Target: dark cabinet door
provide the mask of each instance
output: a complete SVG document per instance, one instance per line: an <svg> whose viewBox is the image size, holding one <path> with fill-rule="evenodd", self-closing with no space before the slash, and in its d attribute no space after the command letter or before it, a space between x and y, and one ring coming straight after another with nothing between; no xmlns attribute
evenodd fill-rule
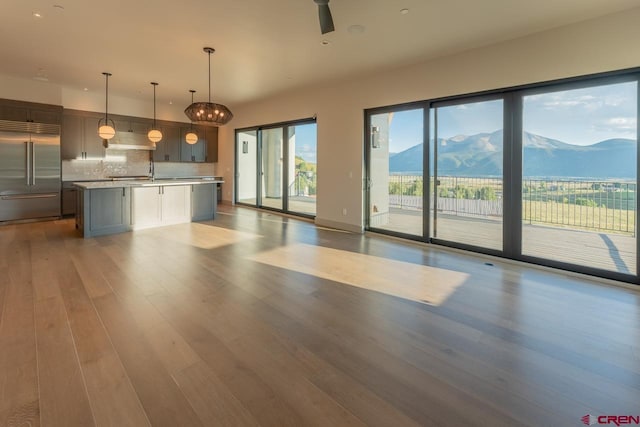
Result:
<svg viewBox="0 0 640 427"><path fill-rule="evenodd" d="M76 215L76 207L77 189L73 188L63 188L62 193L62 215L66 216L69 215Z"/></svg>
<svg viewBox="0 0 640 427"><path fill-rule="evenodd" d="M124 188L108 188L106 189L95 189L83 192L89 195L90 199L90 236L95 236L109 234L126 231L130 228L129 208L129 191ZM86 196L84 203L87 203ZM85 232L85 237L88 237Z"/></svg>
<svg viewBox="0 0 640 427"><path fill-rule="evenodd" d="M63 160L84 159L85 155L83 146L84 132L84 118L80 116L68 115L64 115L62 123L61 136L61 157Z"/></svg>
<svg viewBox="0 0 640 427"><path fill-rule="evenodd" d="M179 127L168 127L167 131L166 152L168 156L168 161L176 162L180 162L181 149L180 151L181 143L181 133Z"/></svg>
<svg viewBox="0 0 640 427"><path fill-rule="evenodd" d="M164 161L179 162L181 154L181 135L180 128L175 126L163 126L161 129L163 136L162 140L156 144L156 149L154 153L154 161L160 162Z"/></svg>
<svg viewBox="0 0 640 427"><path fill-rule="evenodd" d="M206 129L206 154L205 161L209 163L214 163L218 161L218 127L210 127Z"/></svg>
<svg viewBox="0 0 640 427"><path fill-rule="evenodd" d="M197 144L192 145L192 158L194 162L203 162L205 161L206 153L206 145L205 140L199 140Z"/></svg>
<svg viewBox="0 0 640 427"><path fill-rule="evenodd" d="M147 135L148 133L152 128L152 121L149 120L137 119L135 121L131 121L129 129L129 131L139 134Z"/></svg>
<svg viewBox="0 0 640 427"><path fill-rule="evenodd" d="M0 105L0 120L19 121L29 121L29 110L27 107L23 107L9 104L10 105Z"/></svg>
<svg viewBox="0 0 640 427"><path fill-rule="evenodd" d="M192 221L200 221L214 219L215 215L216 201L216 184L199 184L197 185L192 185L192 195L191 199L192 203Z"/></svg>
<svg viewBox="0 0 640 427"><path fill-rule="evenodd" d="M62 120L62 107L53 105L39 104L12 100L0 99L0 120L31 122L49 124L55 124L60 125Z"/></svg>
<svg viewBox="0 0 640 427"><path fill-rule="evenodd" d="M120 118L114 119L114 124L117 132L132 132L145 135L151 130L152 126L152 121L140 118L131 119L119 117Z"/></svg>
<svg viewBox="0 0 640 427"><path fill-rule="evenodd" d="M192 145L187 143L185 139L187 133L191 131L191 127L183 127L181 130L181 162L204 162L206 151L205 144L206 132L203 127L194 127L193 131L198 135L198 139L197 143Z"/></svg>
<svg viewBox="0 0 640 427"><path fill-rule="evenodd" d="M90 158L97 159L104 157L105 151L102 138L99 137L98 132L98 125L99 119L94 117L86 117L84 120L84 144L85 158L90 159Z"/></svg>
<svg viewBox="0 0 640 427"><path fill-rule="evenodd" d="M61 111L56 111L40 109L31 109L29 112L29 117L30 121L37 123L52 124L60 124L61 120Z"/></svg>

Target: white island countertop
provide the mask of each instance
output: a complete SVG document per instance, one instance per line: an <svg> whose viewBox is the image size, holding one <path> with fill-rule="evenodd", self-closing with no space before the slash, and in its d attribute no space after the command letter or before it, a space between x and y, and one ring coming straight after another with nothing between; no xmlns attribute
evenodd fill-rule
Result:
<svg viewBox="0 0 640 427"><path fill-rule="evenodd" d="M135 187L168 186L202 184L213 184L224 183L224 181L219 179L212 179L208 178L202 179L192 178L162 178L164 179L146 180L131 180L109 181L93 181L73 182L74 186L85 190L113 188Z"/></svg>

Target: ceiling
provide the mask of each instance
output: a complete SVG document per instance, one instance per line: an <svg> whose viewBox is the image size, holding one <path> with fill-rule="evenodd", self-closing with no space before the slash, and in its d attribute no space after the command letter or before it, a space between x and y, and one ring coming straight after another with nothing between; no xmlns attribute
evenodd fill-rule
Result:
<svg viewBox="0 0 640 427"><path fill-rule="evenodd" d="M316 4L311 0L188 0L183 2L159 0L114 0L103 2L88 0L3 0L0 6L0 74L43 80L66 87L96 91L104 91L103 71L111 71L110 93L133 98L152 96L151 80L160 83L157 90L158 102L190 103L189 89L197 89L196 100L206 100L208 64L204 46L213 46L217 50L212 56L213 101L233 106L297 87L420 62L433 58L636 7L636 0L330 0L336 31L322 36L320 32Z"/></svg>

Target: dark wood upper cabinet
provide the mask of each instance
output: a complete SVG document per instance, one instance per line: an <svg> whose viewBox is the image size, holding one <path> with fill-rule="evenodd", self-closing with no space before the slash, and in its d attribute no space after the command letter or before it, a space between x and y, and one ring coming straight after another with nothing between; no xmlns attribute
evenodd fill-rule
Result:
<svg viewBox="0 0 640 427"><path fill-rule="evenodd" d="M209 126L194 126L193 130L198 136L198 143L191 145L186 143L185 136L190 130L190 127L183 127L182 130L181 147L182 157L182 161L199 162L204 162L213 163L218 161L218 128Z"/></svg>
<svg viewBox="0 0 640 427"><path fill-rule="evenodd" d="M104 113L67 109L59 106L12 100L0 99L0 120L23 121L61 125L61 158L66 160L73 159L96 159L103 158L105 153L102 139L97 135L98 121L104 117ZM187 162L218 162L218 127L193 126L193 130L199 135L198 143L191 145L186 143L185 136L192 127L186 123L157 120L157 127L163 132L163 138L156 146L153 156L154 161ZM133 132L146 135L153 125L153 120L145 118L109 114L109 118L113 121L117 132Z"/></svg>
<svg viewBox="0 0 640 427"><path fill-rule="evenodd" d="M206 127L206 149L205 162L214 163L218 161L218 127Z"/></svg>
<svg viewBox="0 0 640 427"><path fill-rule="evenodd" d="M105 151L102 140L98 134L98 123L102 116L97 113L90 113L74 110L65 110L63 115L61 139L61 157L63 160L80 159L100 159L104 157Z"/></svg>
<svg viewBox="0 0 640 427"><path fill-rule="evenodd" d="M0 99L0 120L31 122L49 124L56 124L60 125L62 120L62 107L53 105L34 103L12 100Z"/></svg>
<svg viewBox="0 0 640 427"><path fill-rule="evenodd" d="M159 162L167 161L172 162L177 162L181 161L181 129L179 126L163 125L159 127L163 135L162 140L156 144L156 149L153 154L154 161Z"/></svg>
<svg viewBox="0 0 640 427"><path fill-rule="evenodd" d="M186 162L204 162L206 149L205 148L205 134L204 130L197 126L192 129L198 136L198 141L194 144L188 144L186 141L186 134L191 131L191 127L181 127L181 136L180 140L181 144L181 161Z"/></svg>

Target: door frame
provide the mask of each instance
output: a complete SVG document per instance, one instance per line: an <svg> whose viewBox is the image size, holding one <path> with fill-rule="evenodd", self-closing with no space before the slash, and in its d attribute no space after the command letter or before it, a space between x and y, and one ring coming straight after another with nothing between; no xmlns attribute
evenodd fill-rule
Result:
<svg viewBox="0 0 640 427"><path fill-rule="evenodd" d="M241 128L236 128L234 134L234 176L237 181L239 171L238 158L239 142L238 137L239 133L251 131L256 131L256 175L255 179L256 197L256 204L250 204L238 201L238 196L239 186L235 182L234 197L234 203L241 205L303 217L312 219L316 216L289 210L289 194L288 190L289 168L289 145L288 141L289 137L289 129L298 125L317 124L316 116L296 120ZM282 209L275 208L262 205L262 178L263 172L262 167L263 149L262 130L282 128L282 151L283 155L282 168ZM316 128L316 139L317 137L317 126Z"/></svg>
<svg viewBox="0 0 640 427"><path fill-rule="evenodd" d="M364 139L364 175L363 190L364 188L363 206L365 226L365 230L416 241L428 242L430 233L429 215L424 216L424 212L430 212L430 176L428 172L425 176L424 170L428 170L429 162L429 136L430 130L429 101L420 101L416 102L373 108L364 110L364 127L363 131ZM407 111L420 109L423 111L423 133L422 138L424 146L423 153L423 201L422 235L414 235L375 227L371 227L371 195L370 195L372 171L371 162L372 153L371 122L371 117L374 115Z"/></svg>

